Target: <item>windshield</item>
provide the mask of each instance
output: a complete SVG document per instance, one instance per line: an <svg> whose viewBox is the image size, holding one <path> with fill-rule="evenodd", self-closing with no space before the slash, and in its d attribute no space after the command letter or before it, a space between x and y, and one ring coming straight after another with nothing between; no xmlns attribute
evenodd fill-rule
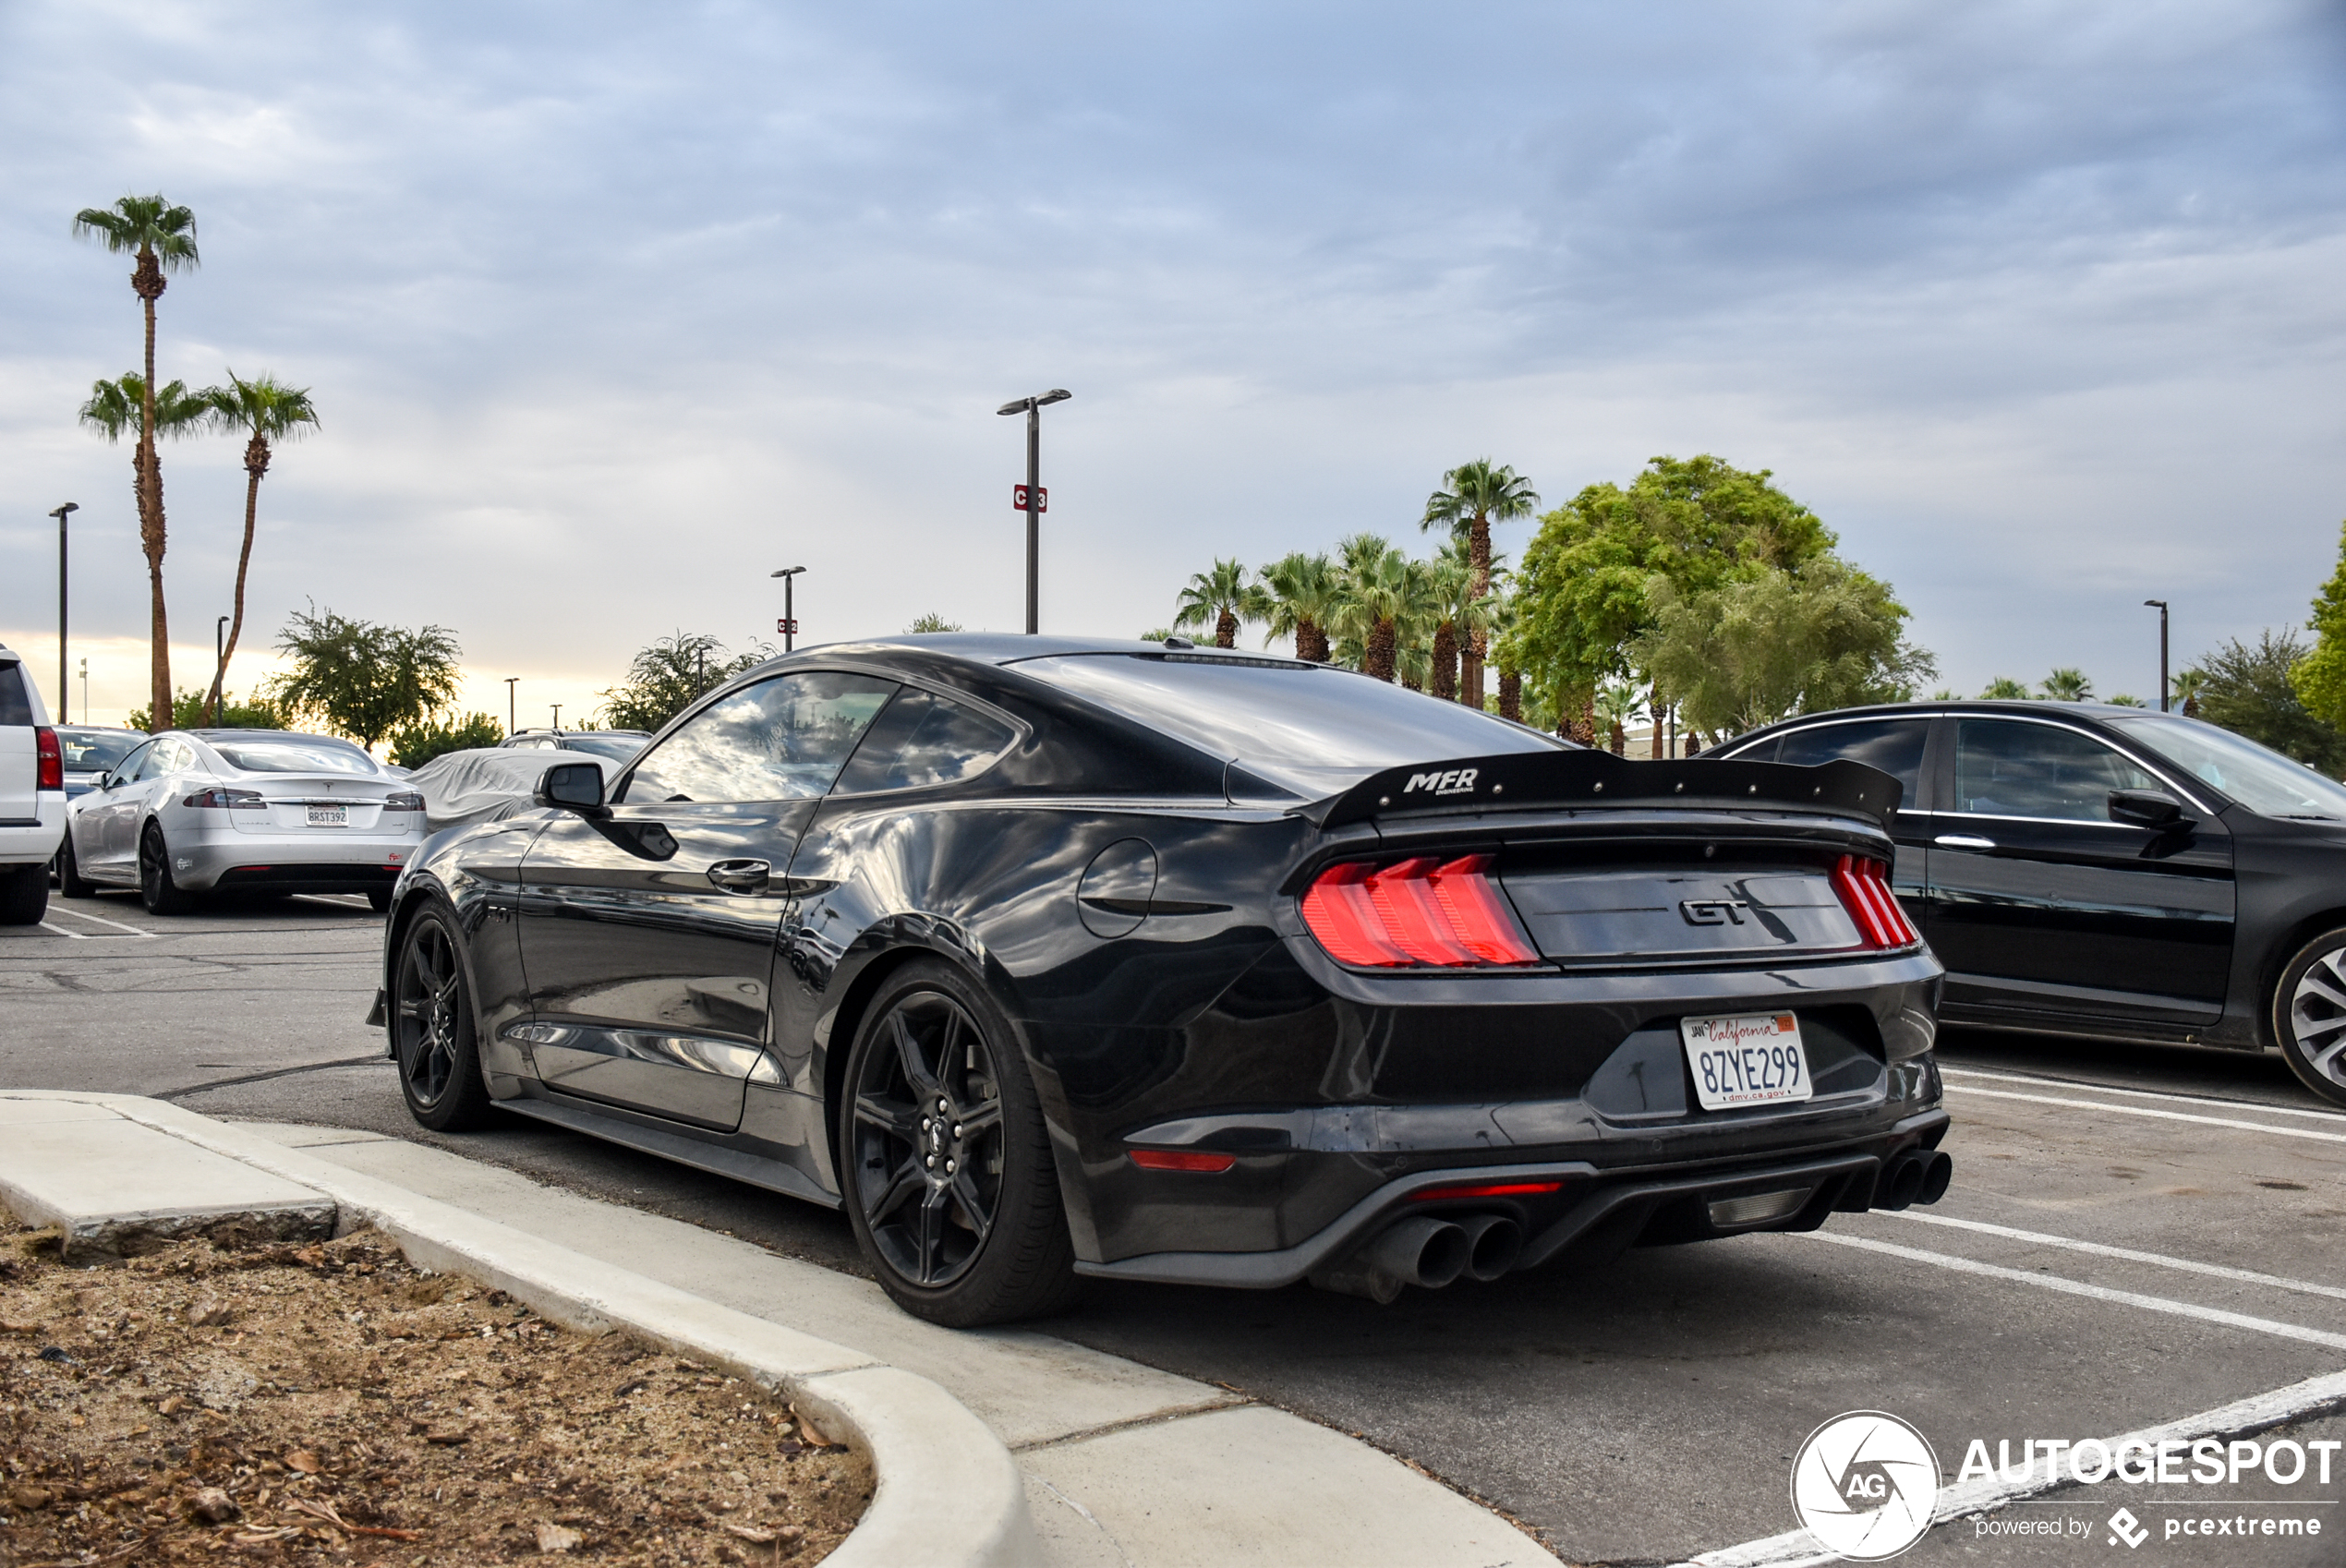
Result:
<svg viewBox="0 0 2346 1568"><path fill-rule="evenodd" d="M102 771L113 768L127 756L131 749L148 738L140 731L60 728L56 731L63 756L63 767L68 771Z"/></svg>
<svg viewBox="0 0 2346 1568"><path fill-rule="evenodd" d="M631 760L646 744L647 737L572 732L560 737L560 748L583 752L621 762Z"/></svg>
<svg viewBox="0 0 2346 1568"><path fill-rule="evenodd" d="M1566 749L1564 742L1497 718L1352 672L1318 665L1113 655L1066 655L1017 661L1015 668L1162 731L1224 760L1311 795L1335 792L1370 772L1392 766L1469 756Z"/></svg>
<svg viewBox="0 0 2346 1568"><path fill-rule="evenodd" d="M212 742L212 749L231 766L245 772L273 773L333 772L373 776L381 771L370 756L357 747L323 737L289 737L284 740L260 741Z"/></svg>
<svg viewBox="0 0 2346 1568"><path fill-rule="evenodd" d="M2316 817L2346 820L2346 787L2264 746L2225 730L2194 719L2112 718L2110 724L2162 755L2207 786L2224 793L2260 814L2279 817Z"/></svg>

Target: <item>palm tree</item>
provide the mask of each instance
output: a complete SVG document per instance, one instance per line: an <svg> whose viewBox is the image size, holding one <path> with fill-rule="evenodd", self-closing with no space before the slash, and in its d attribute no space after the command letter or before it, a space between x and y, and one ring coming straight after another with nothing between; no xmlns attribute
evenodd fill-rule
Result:
<svg viewBox="0 0 2346 1568"><path fill-rule="evenodd" d="M2058 668L2051 671L2040 689L2046 700L2076 702L2090 701L2093 695L2091 681L2082 671L2074 668Z"/></svg>
<svg viewBox="0 0 2346 1568"><path fill-rule="evenodd" d="M151 415L156 433L178 438L195 431L210 415L211 405L202 394L190 394L183 382L175 380L150 394L147 381L135 370L115 380L97 380L78 416L81 423L103 435L113 444L127 433L133 437L137 453L143 454L151 444L147 438ZM159 550L149 555L157 628L163 626ZM141 481L146 476L139 456L134 455L134 490L143 520L145 510ZM149 708L149 713L169 716L172 707ZM167 661L160 667L167 679Z"/></svg>
<svg viewBox="0 0 2346 1568"><path fill-rule="evenodd" d="M1478 599L1490 592L1493 563L1491 524L1531 515L1540 500L1529 478L1484 457L1445 473L1442 488L1429 496L1421 527L1444 527L1466 540L1473 573L1470 592ZM1487 651L1487 633L1478 630L1469 634L1462 661L1464 701L1479 708L1483 700L1482 668Z"/></svg>
<svg viewBox="0 0 2346 1568"><path fill-rule="evenodd" d="M1292 638L1298 659L1326 664L1331 657L1328 629L1337 603L1337 570L1325 555L1296 552L1262 570L1261 577L1269 599L1264 618L1268 627L1266 641L1284 636Z"/></svg>
<svg viewBox="0 0 2346 1568"><path fill-rule="evenodd" d="M200 261L193 212L157 195L120 197L112 208L87 208L76 214L71 226L75 236L96 239L111 253L136 254L137 262L129 281L144 309L144 356L139 440L134 467L142 549L148 561L151 583L151 714L162 716L172 712L167 621L162 570L166 540L160 470L152 436L164 428L151 390L155 388L155 302L166 289L165 273L197 266Z"/></svg>
<svg viewBox="0 0 2346 1568"><path fill-rule="evenodd" d="M1238 560L1215 560L1211 572L1194 574L1178 597L1174 627L1202 629L1210 622L1215 626L1215 645L1226 649L1235 647L1238 630L1242 622L1265 619L1271 611L1271 601L1262 587L1250 581L1252 573Z"/></svg>
<svg viewBox="0 0 2346 1568"><path fill-rule="evenodd" d="M1607 681L1596 694L1593 706L1595 717L1602 727L1600 733L1609 737L1610 749L1616 757L1626 754L1626 725L1640 716L1639 694L1627 681Z"/></svg>
<svg viewBox="0 0 2346 1568"><path fill-rule="evenodd" d="M1499 671L1497 698L1500 716L1512 721L1522 722L1522 673L1518 650L1512 638L1519 621L1519 609L1513 595L1493 594L1487 633L1492 642L1493 657Z"/></svg>
<svg viewBox="0 0 2346 1568"><path fill-rule="evenodd" d="M248 382L229 370L229 385L211 387L199 395L209 409L206 423L218 432L248 435L244 462L248 479L243 536L236 578L232 621L206 703L206 724L216 723L227 669L241 633L248 567L255 532L258 490L271 461L272 442L295 439L320 422L307 389L289 388L265 373Z"/></svg>
<svg viewBox="0 0 2346 1568"><path fill-rule="evenodd" d="M2029 700L2032 694L2025 684L2006 677L1998 676L1990 681L1981 694L1981 699L2010 700Z"/></svg>
<svg viewBox="0 0 2346 1568"><path fill-rule="evenodd" d="M1435 623L1432 639L1432 677L1427 690L1445 700L1467 701L1458 678L1460 659L1477 635L1489 638L1496 605L1493 595L1474 592L1472 562L1464 543L1456 539L1446 542L1426 565L1425 575L1434 604Z"/></svg>
<svg viewBox="0 0 2346 1568"><path fill-rule="evenodd" d="M1430 621L1433 597L1425 563L1411 561L1383 537L1363 533L1340 543L1340 594L1335 625L1349 640L1359 641L1361 670L1374 678L1390 682L1399 674L1401 641L1406 634Z"/></svg>
<svg viewBox="0 0 2346 1568"><path fill-rule="evenodd" d="M2171 678L2171 708L2186 717L2197 717L2199 695L2207 680L2207 671L2197 668L2188 668L2176 672Z"/></svg>

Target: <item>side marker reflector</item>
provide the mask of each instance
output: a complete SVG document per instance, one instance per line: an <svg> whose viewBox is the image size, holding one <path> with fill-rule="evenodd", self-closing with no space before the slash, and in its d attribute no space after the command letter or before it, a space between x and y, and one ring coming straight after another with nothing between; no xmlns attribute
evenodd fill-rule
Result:
<svg viewBox="0 0 2346 1568"><path fill-rule="evenodd" d="M1129 1152L1129 1156L1133 1164L1143 1169L1212 1174L1228 1171L1236 1164L1235 1155L1213 1152L1135 1149Z"/></svg>

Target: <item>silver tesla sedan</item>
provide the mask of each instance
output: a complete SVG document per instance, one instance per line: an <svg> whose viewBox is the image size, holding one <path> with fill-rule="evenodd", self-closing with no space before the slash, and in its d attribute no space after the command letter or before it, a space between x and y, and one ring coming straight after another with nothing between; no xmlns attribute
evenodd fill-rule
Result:
<svg viewBox="0 0 2346 1568"><path fill-rule="evenodd" d="M209 894L364 893L377 910L386 909L393 881L427 832L423 797L358 746L336 737L275 730L198 730L164 731L134 749L86 792L69 801L59 867L63 893L80 897L101 887L136 887L149 911L161 915L188 912Z"/></svg>

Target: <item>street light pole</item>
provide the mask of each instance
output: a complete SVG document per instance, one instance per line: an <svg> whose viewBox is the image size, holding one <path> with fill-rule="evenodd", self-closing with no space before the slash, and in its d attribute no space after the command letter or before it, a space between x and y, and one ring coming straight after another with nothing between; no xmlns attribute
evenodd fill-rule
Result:
<svg viewBox="0 0 2346 1568"><path fill-rule="evenodd" d="M517 709L515 704L515 693L518 678L503 678L509 689L509 737L517 731Z"/></svg>
<svg viewBox="0 0 2346 1568"><path fill-rule="evenodd" d="M557 703L550 705L553 718L552 729L556 733L560 733L560 725L559 720L560 709L562 705Z"/></svg>
<svg viewBox="0 0 2346 1568"><path fill-rule="evenodd" d="M70 694L68 681L67 633L68 588L67 520L70 514L79 510L78 503L67 501L50 513L58 523L59 565L59 669L60 672L59 699L62 713L69 718ZM84 723L88 721L87 704L85 700Z"/></svg>
<svg viewBox="0 0 2346 1568"><path fill-rule="evenodd" d="M1026 542L1026 635L1039 633L1039 516L1043 506L1039 470L1040 409L1046 405L1069 399L1072 394L1065 389L1055 389L1002 405L997 415L1008 416L1022 412L1026 415L1027 476L1025 488Z"/></svg>
<svg viewBox="0 0 2346 1568"><path fill-rule="evenodd" d="M2145 599L2144 604L2147 607L2157 607L2159 612L2159 711L2170 712L2169 637L2169 602L2162 599Z"/></svg>
<svg viewBox="0 0 2346 1568"><path fill-rule="evenodd" d="M795 575L803 573L807 569L803 565L774 571L769 577L782 579L785 586L785 611L782 621L782 633L785 638L785 653L794 650L795 621L792 591Z"/></svg>

